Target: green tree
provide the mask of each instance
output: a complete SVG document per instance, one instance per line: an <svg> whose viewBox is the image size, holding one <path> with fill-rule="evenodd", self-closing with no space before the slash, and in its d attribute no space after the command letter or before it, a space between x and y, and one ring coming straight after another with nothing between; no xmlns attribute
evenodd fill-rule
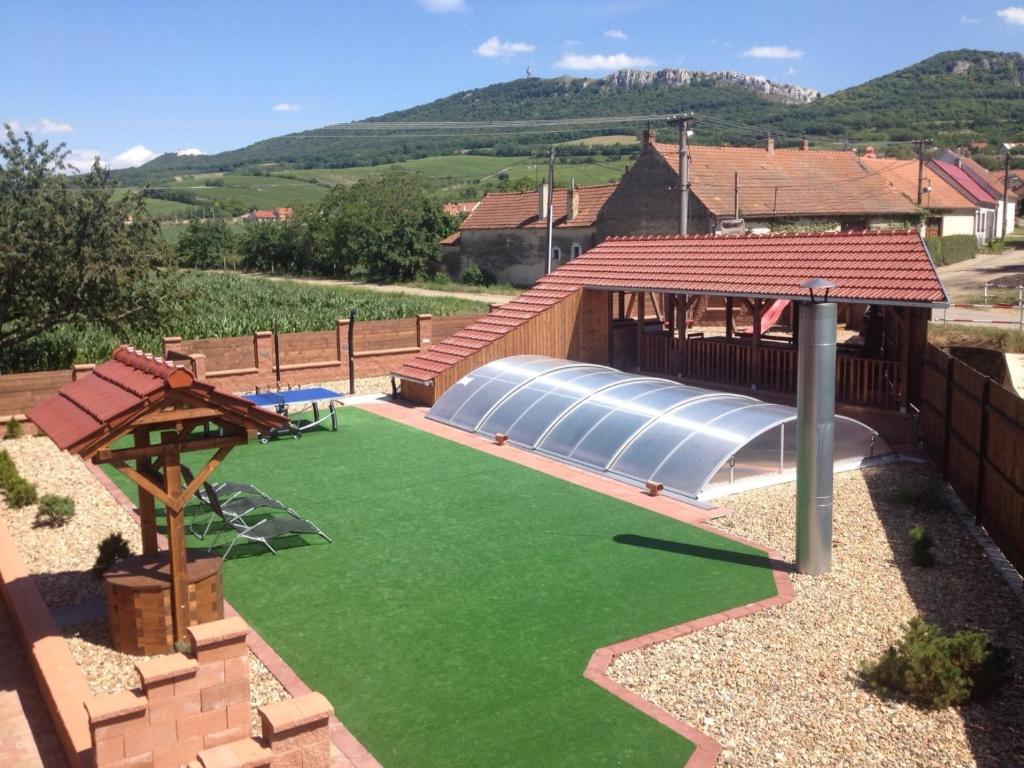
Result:
<svg viewBox="0 0 1024 768"><path fill-rule="evenodd" d="M443 212L440 207L429 199L418 176L399 170L392 170L381 176L362 180L351 186L336 186L325 198L319 209L311 213L310 224L322 233L322 249L316 267L319 273L343 276L362 270L371 281L395 282L433 276L440 268L440 240L457 227L457 220Z"/></svg>
<svg viewBox="0 0 1024 768"><path fill-rule="evenodd" d="M506 178L499 181L498 188L499 192L527 192L536 189L536 185L533 179L525 175L514 179Z"/></svg>
<svg viewBox="0 0 1024 768"><path fill-rule="evenodd" d="M222 220L204 221L200 219L192 219L187 228L180 236L176 246L178 261L181 266L206 269L215 268L227 268L234 265L236 248L235 237Z"/></svg>
<svg viewBox="0 0 1024 768"><path fill-rule="evenodd" d="M6 361L29 345L37 349L47 333L63 325L91 323L116 330L150 310L161 294L163 281L156 268L164 261L156 241L156 225L147 218L143 198L134 194L115 196L116 184L97 160L87 174L75 175L66 160L68 153L62 144L51 149L47 141L36 142L27 131L21 139L5 124L6 142L0 146L0 357Z"/></svg>

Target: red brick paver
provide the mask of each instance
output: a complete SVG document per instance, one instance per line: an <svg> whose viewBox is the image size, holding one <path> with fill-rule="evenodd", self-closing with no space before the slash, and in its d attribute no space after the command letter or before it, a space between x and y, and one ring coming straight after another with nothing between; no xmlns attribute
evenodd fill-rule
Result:
<svg viewBox="0 0 1024 768"><path fill-rule="evenodd" d="M0 764L5 768L62 768L67 765L60 741L57 736L5 604L0 600L0 689Z"/></svg>

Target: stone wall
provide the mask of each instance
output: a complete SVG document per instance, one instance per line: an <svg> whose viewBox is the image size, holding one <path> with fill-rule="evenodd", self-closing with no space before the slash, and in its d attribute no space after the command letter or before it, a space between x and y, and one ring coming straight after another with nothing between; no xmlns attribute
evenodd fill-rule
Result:
<svg viewBox="0 0 1024 768"><path fill-rule="evenodd" d="M231 768L269 766L273 768L327 768L330 762L329 719L333 710L323 695L313 693L260 708L263 738L252 739L248 650L246 645L247 625L237 617L188 628L192 650L189 655L179 653L140 661L136 666L142 689L86 698L85 702L96 768L168 768L196 762L204 768Z"/></svg>

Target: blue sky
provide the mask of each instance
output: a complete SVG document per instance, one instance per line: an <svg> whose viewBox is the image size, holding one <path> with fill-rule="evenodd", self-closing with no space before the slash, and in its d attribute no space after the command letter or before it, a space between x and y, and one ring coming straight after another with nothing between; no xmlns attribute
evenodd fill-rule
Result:
<svg viewBox="0 0 1024 768"><path fill-rule="evenodd" d="M598 0L594 2L494 2L490 0L382 0L358 3L343 0L129 2L64 0L57 3L13 3L4 10L5 41L0 50L0 119L54 141L64 141L81 163L98 154L115 168L135 164L165 151L222 151L288 132L366 117L423 103L457 91L521 77L529 63L535 76L601 76L621 67L729 69L831 92L911 64L940 51L964 47L1019 52L1024 44L1024 6L945 0L925 2L759 2L702 3L665 0Z"/></svg>

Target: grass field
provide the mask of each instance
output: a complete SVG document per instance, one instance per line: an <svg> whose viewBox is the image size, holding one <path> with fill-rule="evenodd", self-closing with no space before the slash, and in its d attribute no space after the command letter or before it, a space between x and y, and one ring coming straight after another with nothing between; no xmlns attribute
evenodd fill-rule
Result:
<svg viewBox="0 0 1024 768"><path fill-rule="evenodd" d="M383 765L393 768L511 766L681 766L692 752L691 743L581 676L591 655L598 647L775 595L774 581L765 554L643 509L353 408L344 408L338 433L314 432L302 438L236 448L214 478L255 483L322 527L335 543L314 537L273 554L249 544L236 547L223 569L225 596L309 685L331 699L337 715ZM112 470L114 478L132 495L124 478Z"/></svg>
<svg viewBox="0 0 1024 768"><path fill-rule="evenodd" d="M620 134L616 135L597 136L573 141L563 142L563 145L603 146L619 144L628 145L639 145L639 138L635 135Z"/></svg>

